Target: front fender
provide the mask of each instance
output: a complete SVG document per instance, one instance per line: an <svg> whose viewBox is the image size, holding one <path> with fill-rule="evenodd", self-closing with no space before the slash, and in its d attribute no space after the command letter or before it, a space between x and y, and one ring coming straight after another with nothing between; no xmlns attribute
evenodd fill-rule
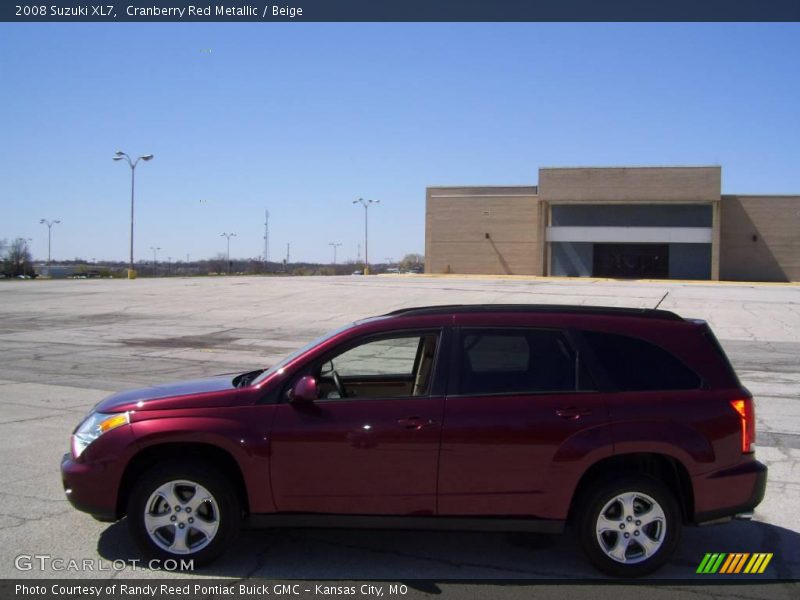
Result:
<svg viewBox="0 0 800 600"><path fill-rule="evenodd" d="M243 478L251 512L275 512L270 483L270 455L269 432L274 411L272 405L256 405L235 409L227 408L224 415L217 414L212 410L207 414L198 414L195 410L193 416L185 416L182 411L160 411L156 413L137 413L137 420L131 424L138 449L143 450L163 444L202 444L214 447L227 453L238 465Z"/></svg>

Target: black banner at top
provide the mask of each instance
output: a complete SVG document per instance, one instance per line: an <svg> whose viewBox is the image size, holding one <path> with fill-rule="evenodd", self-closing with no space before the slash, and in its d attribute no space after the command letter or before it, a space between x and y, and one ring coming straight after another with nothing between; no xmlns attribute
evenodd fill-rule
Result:
<svg viewBox="0 0 800 600"><path fill-rule="evenodd" d="M17 0L0 6L0 20L8 22L276 22L283 21L306 22L639 22L669 21L673 22L800 21L800 0L281 0L276 3L266 0L122 0L75 0L68 2L61 0Z"/></svg>

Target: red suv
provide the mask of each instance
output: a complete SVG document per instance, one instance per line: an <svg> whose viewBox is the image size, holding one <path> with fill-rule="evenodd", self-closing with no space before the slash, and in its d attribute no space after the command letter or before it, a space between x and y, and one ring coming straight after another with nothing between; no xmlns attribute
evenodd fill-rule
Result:
<svg viewBox="0 0 800 600"><path fill-rule="evenodd" d="M649 573L665 562L676 547L682 526L746 516L763 498L767 468L754 457L754 406L707 324L660 310L530 305L464 305L404 309L349 325L309 344L270 369L119 393L99 403L72 435L72 450L62 461L63 484L71 504L103 521L127 517L132 534L149 555L208 562L228 547L242 524L272 527L350 527L561 532L569 522L590 560L605 573L629 577Z"/></svg>

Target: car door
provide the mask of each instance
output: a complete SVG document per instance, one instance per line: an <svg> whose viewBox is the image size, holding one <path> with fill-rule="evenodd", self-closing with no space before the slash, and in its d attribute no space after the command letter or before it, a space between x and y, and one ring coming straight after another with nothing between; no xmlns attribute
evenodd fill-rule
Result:
<svg viewBox="0 0 800 600"><path fill-rule="evenodd" d="M441 450L438 509L440 515L524 515L549 518L567 509L572 488L566 490L567 500L554 507L555 490L572 485L578 462L586 460L587 454L600 447L610 448L610 443L595 439L609 437L606 430L607 414L602 394L597 393L567 335L556 329L516 328L462 328L455 342L453 372L457 373L458 389L447 396Z"/></svg>
<svg viewBox="0 0 800 600"><path fill-rule="evenodd" d="M444 395L431 392L442 333L437 331L399 332L368 337L335 350L300 372L299 376L312 374L319 384L318 398L312 402L284 402L277 406L271 434L271 480L275 505L280 512L382 515L431 514L435 513L437 473Z"/></svg>

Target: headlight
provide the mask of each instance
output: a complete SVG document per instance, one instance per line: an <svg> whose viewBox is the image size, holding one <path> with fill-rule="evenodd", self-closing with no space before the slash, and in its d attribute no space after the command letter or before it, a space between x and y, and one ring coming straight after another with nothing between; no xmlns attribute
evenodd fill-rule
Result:
<svg viewBox="0 0 800 600"><path fill-rule="evenodd" d="M120 426L128 424L130 421L129 412L112 414L92 413L83 421L72 436L72 450L74 458L78 458L89 445L103 434Z"/></svg>

